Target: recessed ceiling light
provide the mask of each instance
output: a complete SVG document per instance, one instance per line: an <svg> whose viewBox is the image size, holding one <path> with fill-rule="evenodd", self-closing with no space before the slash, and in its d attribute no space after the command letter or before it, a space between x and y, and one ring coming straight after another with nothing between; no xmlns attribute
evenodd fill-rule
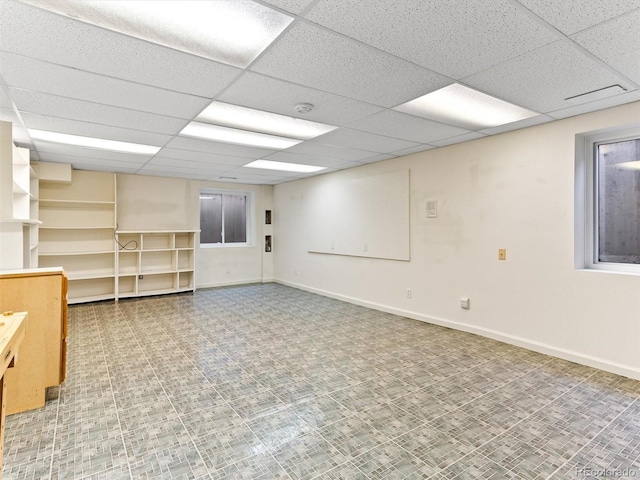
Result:
<svg viewBox="0 0 640 480"><path fill-rule="evenodd" d="M280 12L249 0L218 1L176 0L129 0L125 1L109 0L96 1L76 0L66 0L62 2L52 2L48 0L26 0L31 4L114 31L241 68L246 68L294 19Z"/></svg>
<svg viewBox="0 0 640 480"><path fill-rule="evenodd" d="M244 130L197 122L190 122L180 133L180 135L228 143L281 150L279 149L285 149L302 142L302 140L288 138Z"/></svg>
<svg viewBox="0 0 640 480"><path fill-rule="evenodd" d="M195 119L198 121L259 132L268 134L301 139L310 139L336 129L336 126L319 123L288 116L258 110L246 107L229 104L215 101Z"/></svg>
<svg viewBox="0 0 640 480"><path fill-rule="evenodd" d="M319 171L325 169L326 167L280 162L264 160L257 160L243 166L245 167L264 169L306 173L310 173Z"/></svg>
<svg viewBox="0 0 640 480"><path fill-rule="evenodd" d="M525 119L539 114L459 84L455 83L405 103L394 108L395 110L472 130L493 127Z"/></svg>
<svg viewBox="0 0 640 480"><path fill-rule="evenodd" d="M161 147L96 138L66 134L32 129L28 129L29 134L33 140L37 140L91 148L128 153L150 155L154 155L159 151Z"/></svg>

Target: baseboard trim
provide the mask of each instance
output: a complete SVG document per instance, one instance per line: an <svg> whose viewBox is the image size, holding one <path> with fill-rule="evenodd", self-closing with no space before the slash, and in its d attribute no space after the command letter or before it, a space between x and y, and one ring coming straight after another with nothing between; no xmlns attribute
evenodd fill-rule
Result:
<svg viewBox="0 0 640 480"><path fill-rule="evenodd" d="M474 326L437 317L429 316L408 310L400 309L332 292L278 279L272 280L277 283L350 303L385 312L433 324L482 336L537 352L609 372L637 380L640 380L640 370L600 358L534 341L493 330Z"/></svg>
<svg viewBox="0 0 640 480"><path fill-rule="evenodd" d="M273 282L273 280L264 280L259 278L257 279L248 279L239 281L229 282L220 282L198 285L196 285L196 289L216 288L219 287L231 286L251 284Z"/></svg>

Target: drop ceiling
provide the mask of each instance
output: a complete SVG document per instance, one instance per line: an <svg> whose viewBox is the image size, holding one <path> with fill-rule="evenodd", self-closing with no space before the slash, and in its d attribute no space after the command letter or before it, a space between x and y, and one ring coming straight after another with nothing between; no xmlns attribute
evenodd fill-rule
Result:
<svg viewBox="0 0 640 480"><path fill-rule="evenodd" d="M1 0L0 5L0 120L13 122L15 143L30 149L34 160L69 163L75 168L239 183L273 184L375 162L640 100L640 0L568 0L553 2L542 0L375 0L282 0L256 1L257 7L288 16L288 24L273 41L245 66L225 64L207 57L206 52L188 53L47 10L49 2ZM251 147L187 137L179 133L214 100L335 126L334 130L283 150ZM397 111L397 106L456 82L538 113L529 119L501 126L474 130ZM154 156L120 153L35 140L30 137L29 128L162 147ZM257 159L327 167L318 173L283 172L243 167ZM615 85L611 96L584 103L569 98ZM310 113L298 113L294 107L301 102L315 105Z"/></svg>

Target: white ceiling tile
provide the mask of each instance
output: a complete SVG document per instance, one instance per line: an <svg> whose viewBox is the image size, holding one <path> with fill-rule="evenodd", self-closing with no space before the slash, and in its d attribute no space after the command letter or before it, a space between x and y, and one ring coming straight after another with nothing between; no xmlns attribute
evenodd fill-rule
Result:
<svg viewBox="0 0 640 480"><path fill-rule="evenodd" d="M105 163L96 164L92 163L73 163L72 166L74 170L102 171L112 173L120 173L133 174L137 172L137 168L133 168L121 166L116 166Z"/></svg>
<svg viewBox="0 0 640 480"><path fill-rule="evenodd" d="M624 85L621 79L565 41L559 41L524 55L518 58L464 79L464 83L472 87L524 107L542 113L560 109L572 105L564 99L580 94L603 88L615 84Z"/></svg>
<svg viewBox="0 0 640 480"><path fill-rule="evenodd" d="M481 130L478 132L487 135L492 135L506 132L528 127L545 123L553 121L552 117L545 115L537 115L537 116L506 124Z"/></svg>
<svg viewBox="0 0 640 480"><path fill-rule="evenodd" d="M45 152L40 155L41 161L49 162L70 164L77 168L77 165L100 167L104 167L119 170L124 169L137 170L145 163L125 161L127 160L119 161L115 159L100 159L90 156L73 155L52 153Z"/></svg>
<svg viewBox="0 0 640 480"><path fill-rule="evenodd" d="M43 159L48 156L53 155L57 155L70 157L81 157L95 159L96 161L107 160L143 164L152 157L148 155L140 155L88 148L62 144L40 141L35 141L34 144Z"/></svg>
<svg viewBox="0 0 640 480"><path fill-rule="evenodd" d="M0 108L0 121L10 122L15 125L20 123L20 121L14 110L9 108Z"/></svg>
<svg viewBox="0 0 640 480"><path fill-rule="evenodd" d="M640 85L640 8L634 12L572 36L574 40L596 56L633 81Z"/></svg>
<svg viewBox="0 0 640 480"><path fill-rule="evenodd" d="M270 179L277 178L293 178L299 175L299 172L276 171L274 170L245 167L240 167L227 170L223 175L226 176L241 178L251 178L257 180L264 178Z"/></svg>
<svg viewBox="0 0 640 480"><path fill-rule="evenodd" d="M239 69L128 36L31 6L19 3L3 1L0 25L2 29L2 49L11 52L86 71L177 91L211 98L229 83L239 73Z"/></svg>
<svg viewBox="0 0 640 480"><path fill-rule="evenodd" d="M32 158L70 163L85 168L133 172L144 166L149 174L254 184L275 184L315 175L242 168L247 163L258 158L328 166L319 174L406 155L487 135L497 134L640 99L640 0L594 1L493 0L485 3L466 0L366 0L256 0L295 15L301 15L255 63L255 71L241 70L96 27L9 0L0 0L0 119L13 121L15 142L32 150ZM339 126L336 130L281 151L174 136L210 103L213 95L216 100ZM453 82L464 74L463 84L542 113L534 118L474 133L387 109ZM66 133L166 146L155 156L128 154L41 142L33 144L21 122L23 117L29 126ZM563 99L618 83L629 92L577 107ZM302 102L316 105L310 114L298 114L293 107ZM558 42L563 32L578 32Z"/></svg>
<svg viewBox="0 0 640 480"><path fill-rule="evenodd" d="M300 164L336 168L346 168L349 166L355 166L354 162L327 157L322 157L283 152L277 152L263 158L266 160Z"/></svg>
<svg viewBox="0 0 640 480"><path fill-rule="evenodd" d="M418 66L305 22L298 22L280 37L250 69L255 71L318 89L382 106L391 107L422 95L451 83L448 79Z"/></svg>
<svg viewBox="0 0 640 480"><path fill-rule="evenodd" d="M172 137L168 135L154 133L92 123L53 117L38 114L22 112L22 116L26 127L30 129L34 129L98 138L157 146L161 146L168 142Z"/></svg>
<svg viewBox="0 0 640 480"><path fill-rule="evenodd" d="M540 24L507 0L478 1L460 0L403 0L401 9L388 2L368 2L364 8L361 0L321 0L304 16L312 21L451 78L458 79L498 64L558 39L557 34Z"/></svg>
<svg viewBox="0 0 640 480"><path fill-rule="evenodd" d="M415 142L420 143L432 143L437 140L448 138L466 133L468 130L436 122L426 119L390 110L386 110L363 119L352 123L347 127L355 129Z"/></svg>
<svg viewBox="0 0 640 480"><path fill-rule="evenodd" d="M636 0L617 0L613 1L591 0L564 0L560 1L538 0L517 0L524 6L565 34L570 35L598 24L640 7L640 2Z"/></svg>
<svg viewBox="0 0 640 480"><path fill-rule="evenodd" d="M360 160L356 163L363 164L374 163L380 161L386 160L397 157L397 155L384 154L380 154L364 159Z"/></svg>
<svg viewBox="0 0 640 480"><path fill-rule="evenodd" d="M167 164L164 162L158 162L156 158L154 158L142 167L141 166L141 171L148 170L155 170L157 171L162 170L167 172L178 173L184 172L191 174L196 174L202 177L208 176L216 174L221 174L229 168L228 166L224 167L214 166L207 166L200 164L196 164L189 162L184 162L173 160L174 164Z"/></svg>
<svg viewBox="0 0 640 480"><path fill-rule="evenodd" d="M340 126L380 111L381 107L333 94L287 82L251 72L247 72L220 96L219 100L233 104L247 106L261 110L302 118L308 120ZM314 108L309 114L298 114L294 108L297 103L312 103Z"/></svg>
<svg viewBox="0 0 640 480"><path fill-rule="evenodd" d="M0 109L11 109L13 108L13 104L11 100L7 94L4 88L2 88L0 83Z"/></svg>
<svg viewBox="0 0 640 480"><path fill-rule="evenodd" d="M604 99L599 100L585 104L572 106L571 107L547 113L553 119L565 118L597 110L599 110L640 100L640 90L636 90L631 92ZM640 120L640 103L638 106L638 117Z"/></svg>
<svg viewBox="0 0 640 480"><path fill-rule="evenodd" d="M136 110L187 119L193 118L210 103L208 99L170 91L85 72L72 68L64 67L0 51L0 61L5 82L9 86L73 98L101 104L110 105Z"/></svg>
<svg viewBox="0 0 640 480"><path fill-rule="evenodd" d="M154 160L174 160L172 161L181 160L203 164L213 164L229 166L239 166L244 165L252 160L251 158L226 155L221 155L210 153L201 152L186 150L181 150L169 148L163 148L154 158Z"/></svg>
<svg viewBox="0 0 640 480"><path fill-rule="evenodd" d="M218 142L181 137L176 137L168 143L165 147L181 150L187 150L210 153L228 156L257 159L269 154L273 153L273 150L244 146L230 144Z"/></svg>
<svg viewBox="0 0 640 480"><path fill-rule="evenodd" d="M286 11L298 15L309 5L316 0L264 0L264 4L265 3L269 4Z"/></svg>
<svg viewBox="0 0 640 480"><path fill-rule="evenodd" d="M432 142L432 146L433 145L437 147L441 147L451 145L468 141L480 138L487 136L478 132L469 132L469 133L449 138Z"/></svg>
<svg viewBox="0 0 640 480"><path fill-rule="evenodd" d="M310 140L312 142L358 149L381 153L390 153L394 151L406 148L415 147L418 143L374 134L346 128L340 128L333 131Z"/></svg>
<svg viewBox="0 0 640 480"><path fill-rule="evenodd" d="M368 158L372 156L372 152L363 150L335 146L318 143L308 142L304 142L289 148L285 152L290 153L294 153L322 157L329 157L341 160L352 161L357 161L364 158Z"/></svg>
<svg viewBox="0 0 640 480"><path fill-rule="evenodd" d="M268 185L282 183L282 177L276 176L266 177L268 176L262 176L258 177L239 174L229 176L225 175L216 175L208 177L204 180L211 182L234 184Z"/></svg>
<svg viewBox="0 0 640 480"><path fill-rule="evenodd" d="M416 153L433 149L435 147L431 145L418 145L418 146L410 148L399 150L392 152L394 156L403 156L412 154Z"/></svg>
<svg viewBox="0 0 640 480"><path fill-rule="evenodd" d="M11 89L11 95L15 102L18 109L22 112L28 112L80 121L171 135L178 133L188 122L183 119L157 115L128 109L99 104L32 91L19 89Z"/></svg>
<svg viewBox="0 0 640 480"><path fill-rule="evenodd" d="M161 169L146 166L134 172L141 175L156 176L177 178L181 178L199 180L203 180L207 178L207 175L204 175L198 172L194 172L177 169L177 170L166 169L165 166Z"/></svg>

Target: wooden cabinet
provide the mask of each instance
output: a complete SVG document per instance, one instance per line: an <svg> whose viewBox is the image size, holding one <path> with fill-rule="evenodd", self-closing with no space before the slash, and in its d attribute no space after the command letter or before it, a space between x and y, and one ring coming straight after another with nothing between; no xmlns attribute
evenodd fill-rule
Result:
<svg viewBox="0 0 640 480"><path fill-rule="evenodd" d="M7 387L12 394L8 396L6 409L7 415L45 406L46 387L58 385L63 382L66 374L67 304L67 282L63 270L59 268L50 269L35 269L4 272L0 273L0 312L9 311L26 311L29 315L29 322L26 335L21 347L19 361L16 367L6 372Z"/></svg>
<svg viewBox="0 0 640 480"><path fill-rule="evenodd" d="M191 291L195 291L194 266L194 260L195 251L194 247L195 231L117 231L118 256L117 293L119 298Z"/></svg>
<svg viewBox="0 0 640 480"><path fill-rule="evenodd" d="M40 218L42 222L39 239L39 267L62 267L69 277L69 303L76 303L116 298L115 282L116 268L114 232L116 227L115 194L115 174L102 172L73 171L71 183L42 181L40 185Z"/></svg>

